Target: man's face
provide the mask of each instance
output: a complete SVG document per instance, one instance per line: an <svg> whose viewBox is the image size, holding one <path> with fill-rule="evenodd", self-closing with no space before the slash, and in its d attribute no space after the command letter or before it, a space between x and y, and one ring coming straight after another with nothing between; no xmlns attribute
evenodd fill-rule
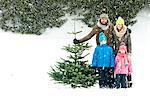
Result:
<svg viewBox="0 0 150 99"><path fill-rule="evenodd" d="M106 25L108 21L107 18L101 18L101 21L100 19L101 24Z"/></svg>

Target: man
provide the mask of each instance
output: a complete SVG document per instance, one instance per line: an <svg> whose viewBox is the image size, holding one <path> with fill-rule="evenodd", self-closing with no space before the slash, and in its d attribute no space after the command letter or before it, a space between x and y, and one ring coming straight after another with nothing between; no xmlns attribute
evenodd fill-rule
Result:
<svg viewBox="0 0 150 99"><path fill-rule="evenodd" d="M76 44L84 42L90 39L95 35L96 35L96 41L97 45L100 45L99 42L98 38L99 40L99 34L100 32L104 32L105 36L106 36L108 41L107 44L112 47L113 46L112 41L113 41L112 36L113 26L109 19L108 15L104 13L102 14L101 14L99 19L97 23L93 28L91 32L86 36L81 39L78 40L76 39L73 40L74 44Z"/></svg>

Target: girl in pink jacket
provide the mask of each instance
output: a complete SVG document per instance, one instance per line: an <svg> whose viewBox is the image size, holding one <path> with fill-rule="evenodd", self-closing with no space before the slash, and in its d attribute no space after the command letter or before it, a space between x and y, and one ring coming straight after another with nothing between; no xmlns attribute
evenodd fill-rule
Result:
<svg viewBox="0 0 150 99"><path fill-rule="evenodd" d="M119 88L127 88L127 80L126 80L128 75L131 75L132 71L131 60L128 56L127 49L127 47L126 47L124 42L122 42L119 48L119 50L115 59L115 64L116 62L115 69L114 75L115 73L116 87Z"/></svg>

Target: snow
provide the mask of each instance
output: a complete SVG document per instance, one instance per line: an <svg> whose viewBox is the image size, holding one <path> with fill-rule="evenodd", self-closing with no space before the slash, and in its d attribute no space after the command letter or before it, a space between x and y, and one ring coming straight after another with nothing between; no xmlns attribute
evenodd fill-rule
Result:
<svg viewBox="0 0 150 99"><path fill-rule="evenodd" d="M75 23L71 20L72 16L61 28L47 29L43 35L39 36L33 35L24 35L15 33L7 32L0 30L0 99L45 99L56 98L54 99L63 98L67 99L72 98L103 98L107 99L110 98L114 98L118 99L120 98L124 99L126 98L145 97L149 96L150 83L149 70L150 69L149 64L150 47L148 43L150 42L149 36L150 30L150 10L142 10L136 18L139 21L135 25L131 27L132 29L132 34L133 53L132 57L133 65L133 80L134 84L133 88L129 89L99 89L97 84L93 87L87 89L83 88L79 89L73 89L68 86L64 86L60 84L55 84L55 82L50 79L47 73L50 69L50 66L54 67L55 63L60 60L60 56L64 58L69 54L61 49L64 45L70 44L75 37L66 33L74 30L73 24ZM76 31L84 31L76 37L81 38L91 31L91 28L89 28L84 24L79 21L76 24ZM95 38L95 37L88 41L93 47L90 50L90 55L86 58L91 62L93 52L96 45Z"/></svg>

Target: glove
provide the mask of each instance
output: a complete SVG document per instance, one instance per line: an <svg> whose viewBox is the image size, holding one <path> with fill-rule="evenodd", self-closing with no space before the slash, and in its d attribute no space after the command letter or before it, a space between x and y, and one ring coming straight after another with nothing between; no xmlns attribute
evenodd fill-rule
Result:
<svg viewBox="0 0 150 99"><path fill-rule="evenodd" d="M80 41L75 38L73 41L74 44L78 44L79 42Z"/></svg>
<svg viewBox="0 0 150 99"><path fill-rule="evenodd" d="M128 32L131 33L132 32L131 29L128 29Z"/></svg>

